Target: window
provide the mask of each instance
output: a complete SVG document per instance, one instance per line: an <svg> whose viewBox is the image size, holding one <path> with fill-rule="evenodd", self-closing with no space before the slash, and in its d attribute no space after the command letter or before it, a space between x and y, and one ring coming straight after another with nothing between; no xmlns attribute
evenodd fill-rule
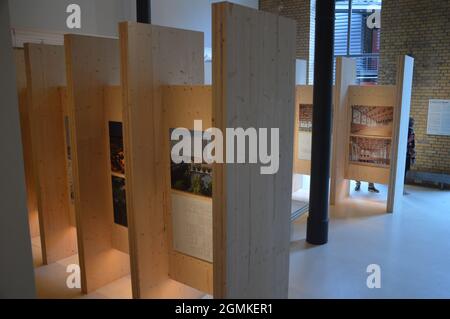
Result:
<svg viewBox="0 0 450 319"><path fill-rule="evenodd" d="M377 83L378 79L379 54L380 48L380 30L377 17L381 10L382 0L336 0L335 44L335 57L342 56L348 57L356 59L357 67L357 80L359 84L370 83Z"/></svg>

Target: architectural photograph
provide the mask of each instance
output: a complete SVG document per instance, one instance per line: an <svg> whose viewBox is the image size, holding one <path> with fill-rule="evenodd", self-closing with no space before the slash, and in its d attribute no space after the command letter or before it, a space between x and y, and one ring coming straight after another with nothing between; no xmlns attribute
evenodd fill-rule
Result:
<svg viewBox="0 0 450 319"><path fill-rule="evenodd" d="M310 131L312 130L313 116L313 105L311 104L307 105L303 104L299 104L299 123L300 131Z"/></svg>
<svg viewBox="0 0 450 319"><path fill-rule="evenodd" d="M114 223L122 226L126 227L128 226L126 206L126 196L125 179L120 177L112 176L112 185L113 199L114 219Z"/></svg>
<svg viewBox="0 0 450 319"><path fill-rule="evenodd" d="M360 137L352 136L350 142L350 162L355 162L359 164L365 164L377 166L390 166L390 152L392 148L391 141L390 139L376 138L364 137Z"/></svg>
<svg viewBox="0 0 450 319"><path fill-rule="evenodd" d="M370 136L391 137L392 135L394 117L394 111L393 107L378 107L356 106L352 106L352 111L351 134L358 135Z"/></svg>
<svg viewBox="0 0 450 319"><path fill-rule="evenodd" d="M143 307L140 315L182 318L249 317L282 318L325 304L344 308L347 315L353 301L371 300L367 309L384 309L385 301L450 300L450 0L0 0L0 138L2 175L0 209L0 301L20 309L52 310L56 300L64 300L65 311L84 312L84 304L114 311ZM19 306L33 300L29 308Z"/></svg>

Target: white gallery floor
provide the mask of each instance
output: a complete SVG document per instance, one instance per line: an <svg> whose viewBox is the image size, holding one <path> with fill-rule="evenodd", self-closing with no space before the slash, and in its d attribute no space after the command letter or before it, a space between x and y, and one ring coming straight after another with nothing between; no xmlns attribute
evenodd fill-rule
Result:
<svg viewBox="0 0 450 319"><path fill-rule="evenodd" d="M385 206L382 202L386 196L386 189L380 187L381 194L372 194L367 192L367 184L363 183L360 194L351 192L356 201L332 209L332 217L330 221L329 244L322 246L312 246L305 243L306 231L306 216L294 224L291 246L290 275L290 283L289 298L450 298L450 192L407 185L406 190L410 194L404 197L402 211L392 214L384 214ZM366 283L368 275L365 270L369 264L378 264L381 268L381 289L368 289Z"/></svg>
<svg viewBox="0 0 450 319"><path fill-rule="evenodd" d="M367 184L363 183L361 193L352 193L353 199L340 206L332 208L328 244L323 246L311 246L306 243L306 215L293 223L291 249L289 298L450 298L450 192L407 185L408 196L404 196L403 210L392 215L385 212L386 189L380 187L381 194L372 194L367 192ZM81 296L80 290L69 290L66 286L65 265L78 261L76 256L45 267L40 264L39 243L35 238L33 245L36 273L37 290L40 298L131 298L131 284L129 276L117 281L87 296ZM378 264L381 268L381 289L369 289L366 284L367 276L366 269L369 264ZM189 298L200 298L203 294L191 294ZM304 195L300 192L294 197L300 198Z"/></svg>

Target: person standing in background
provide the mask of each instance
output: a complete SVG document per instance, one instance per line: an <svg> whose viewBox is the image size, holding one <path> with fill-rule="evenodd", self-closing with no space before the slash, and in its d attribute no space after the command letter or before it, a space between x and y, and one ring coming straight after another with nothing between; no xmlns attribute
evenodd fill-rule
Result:
<svg viewBox="0 0 450 319"><path fill-rule="evenodd" d="M409 123L408 133L407 152L406 156L405 175L405 182L406 180L407 174L410 169L415 163L416 158L415 143L415 137L414 126L415 122L413 118L411 117L410 116ZM404 195L409 195L409 193L405 192L404 191Z"/></svg>
<svg viewBox="0 0 450 319"><path fill-rule="evenodd" d="M415 122L412 116L409 120L408 139L407 147L406 162L405 177L409 170L410 170L411 166L415 164L416 157L415 144L415 137L414 126Z"/></svg>

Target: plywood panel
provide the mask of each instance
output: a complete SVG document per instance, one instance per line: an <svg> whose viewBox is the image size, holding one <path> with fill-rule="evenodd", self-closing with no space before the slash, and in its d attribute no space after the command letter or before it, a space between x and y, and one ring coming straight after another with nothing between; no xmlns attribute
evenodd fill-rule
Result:
<svg viewBox="0 0 450 319"><path fill-rule="evenodd" d="M25 54L23 49L14 49L14 54L16 67L18 96L20 120L21 128L22 146L24 161L25 178L27 194L27 203L30 234L32 238L38 236L39 236L39 229L38 208L36 192L36 184L34 179L31 138L29 115L29 109L27 103L27 84L25 60Z"/></svg>
<svg viewBox="0 0 450 319"><path fill-rule="evenodd" d="M166 128L170 127L172 128L181 127L190 129L194 129L194 120L202 120L204 130L212 127L212 86L194 85L172 85L163 87L164 116L166 123Z"/></svg>
<svg viewBox="0 0 450 319"><path fill-rule="evenodd" d="M389 167L377 167L373 165L369 165L353 163L349 161L350 143L350 127L352 120L352 115L351 108L356 105L362 106L393 107L395 113L396 105L396 86L393 85L359 86L350 85L348 89L347 123L347 141L345 147L346 165L345 178L349 180L357 180L378 183L387 185L389 182ZM396 122L394 118L394 127Z"/></svg>
<svg viewBox="0 0 450 319"><path fill-rule="evenodd" d="M76 230L71 224L66 161L65 150L65 133L63 119L63 110L58 87L66 85L64 51L63 46L55 46L32 44L26 44L25 48L27 75L27 89L28 105L30 112L30 122L33 156L33 166L37 189L37 194L40 228L44 263L52 263L77 253Z"/></svg>
<svg viewBox="0 0 450 319"><path fill-rule="evenodd" d="M171 274L171 278L185 284L207 293L212 294L213 288L213 271L212 264L196 258L179 253L171 250L170 255L171 263L170 261L169 273Z"/></svg>
<svg viewBox="0 0 450 319"><path fill-rule="evenodd" d="M164 130L167 135L164 146L165 165L165 174L166 189L169 196L166 197L166 219L168 228L169 258L169 273L170 277L176 280L207 293L212 294L213 272L213 267L212 263L183 254L174 250L173 239L173 233L172 197L179 192L171 190L170 167L169 128L185 128L194 130L194 120L202 120L204 131L212 126L212 86L195 86L166 86L163 90L163 100ZM194 201L206 202L212 206L212 199L183 193L183 196L187 196ZM183 227L183 225L178 225L178 227Z"/></svg>
<svg viewBox="0 0 450 319"><path fill-rule="evenodd" d="M104 88L105 112L106 121L106 125L108 125L108 122L123 122L123 114L122 95L122 91L120 86L108 86ZM114 248L125 253L129 254L128 228L114 223L112 231L112 244ZM112 190L112 184L110 178L110 190ZM108 161L109 170L111 171L111 165ZM114 197L111 191L111 199ZM109 140L107 142L109 145Z"/></svg>
<svg viewBox="0 0 450 319"><path fill-rule="evenodd" d="M349 195L349 182L345 179L346 161L347 156L346 152L349 139L348 114L349 110L348 103L348 96L349 86L355 83L356 77L356 60L347 58L338 58L336 66L336 84L334 88L334 93L333 132L333 137L331 174L330 197L330 204L333 205L337 204Z"/></svg>
<svg viewBox="0 0 450 319"><path fill-rule="evenodd" d="M349 105L380 106L395 106L396 100L396 85L373 85L361 86L351 85L349 88Z"/></svg>
<svg viewBox="0 0 450 319"><path fill-rule="evenodd" d="M370 166L358 165L350 163L347 167L345 174L345 178L348 180L365 181L387 185L389 184L389 178L390 170L389 168L385 168Z"/></svg>
<svg viewBox="0 0 450 319"><path fill-rule="evenodd" d="M109 122L116 122L123 123L123 113L122 94L122 90L120 86L105 86L103 89L104 95L105 117L105 125L109 126ZM124 253L130 254L129 253L128 228L118 224L114 224L112 230L112 247ZM112 188L112 183L111 178L109 181L111 193L110 196L112 201L113 197ZM110 154L109 140L109 136L107 136L107 140L106 145L108 145L108 151ZM112 162L108 161L108 167L110 172L112 171L111 167L111 163Z"/></svg>
<svg viewBox="0 0 450 319"><path fill-rule="evenodd" d="M145 298L151 289L168 279L169 269L169 249L167 229L167 218L164 213L168 195L165 188L164 159L164 142L169 133L163 130L163 120L161 86L171 84L204 84L203 33L129 22L120 24L124 121L124 131L128 196L127 200L133 293L134 298Z"/></svg>
<svg viewBox="0 0 450 319"><path fill-rule="evenodd" d="M395 123L392 141L393 148L392 151L392 158L388 196L387 210L390 214L400 209L402 201L404 186L406 159L408 137L409 119L413 77L414 59L408 56L402 56L398 58L397 71L396 94L396 98L394 114L394 123Z"/></svg>
<svg viewBox="0 0 450 319"><path fill-rule="evenodd" d="M313 104L313 86L311 85L300 85L296 86L296 104Z"/></svg>
<svg viewBox="0 0 450 319"><path fill-rule="evenodd" d="M297 85L296 88L296 97L295 114L294 137L294 174L311 175L311 160L299 159L299 143L301 143L299 136L299 132L300 128L299 124L299 108L301 104L309 105L313 105L313 86L307 85Z"/></svg>
<svg viewBox="0 0 450 319"><path fill-rule="evenodd" d="M128 255L114 248L113 243L113 232L114 228L109 165L109 149L105 99L104 90L105 86L118 86L120 81L119 41L115 39L74 35L65 35L65 42L67 67L68 99L73 150L73 166L75 193L75 208L77 221L79 249L82 283L82 292L88 293L128 274L130 270L130 264Z"/></svg>
<svg viewBox="0 0 450 319"><path fill-rule="evenodd" d="M295 102L295 22L267 13L228 3L213 4L213 125L223 130L236 127L279 128L280 163L278 172L273 175L261 175L260 164L216 164L214 168L213 204L214 232L214 297L219 298L286 298L288 289L289 244L292 186Z"/></svg>
<svg viewBox="0 0 450 319"><path fill-rule="evenodd" d="M70 208L70 221L72 226L76 227L76 222L75 211L73 179L72 164L72 151L70 135L69 114L67 96L67 87L60 87L59 91L63 113L63 122L65 133L65 137L66 163L66 169L68 177L68 192Z"/></svg>
<svg viewBox="0 0 450 319"><path fill-rule="evenodd" d="M119 86L106 86L104 88L105 109L106 119L108 121L123 122L123 115L122 92L122 88Z"/></svg>

